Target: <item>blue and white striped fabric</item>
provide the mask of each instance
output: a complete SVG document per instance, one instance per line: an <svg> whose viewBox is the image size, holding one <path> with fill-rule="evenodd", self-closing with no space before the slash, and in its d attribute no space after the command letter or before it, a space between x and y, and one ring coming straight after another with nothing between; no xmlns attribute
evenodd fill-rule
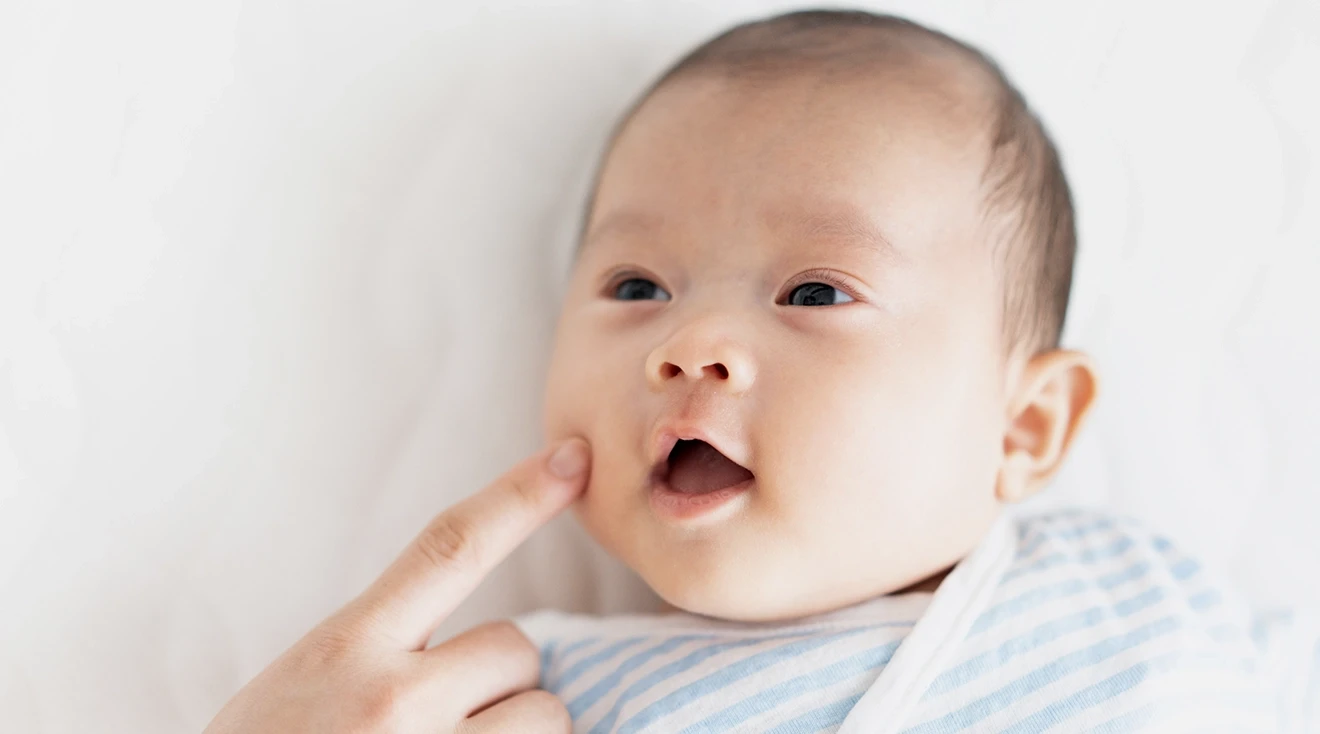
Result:
<svg viewBox="0 0 1320 734"><path fill-rule="evenodd" d="M515 621L542 650L542 687L563 699L579 732L806 732L941 734L946 732L1143 731L1320 732L1320 649L1315 636L1287 615L1251 616L1192 559L1130 520L1071 510L1027 519L1002 518L976 551L954 569L935 594L904 594L791 623L764 625L725 623L690 615L599 617L542 612Z"/></svg>

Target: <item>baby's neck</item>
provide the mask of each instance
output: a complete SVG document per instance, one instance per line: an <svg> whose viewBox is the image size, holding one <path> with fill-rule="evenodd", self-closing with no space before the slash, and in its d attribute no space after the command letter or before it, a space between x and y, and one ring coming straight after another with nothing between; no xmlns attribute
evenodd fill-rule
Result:
<svg viewBox="0 0 1320 734"><path fill-rule="evenodd" d="M916 592L927 592L931 593L935 592L943 581L952 570L951 566L927 578L892 593L894 595Z"/></svg>
<svg viewBox="0 0 1320 734"><path fill-rule="evenodd" d="M889 593L882 596L896 596L911 593L934 593L951 571L953 567L949 567L906 587ZM683 610L661 599L657 613L662 614L685 613Z"/></svg>

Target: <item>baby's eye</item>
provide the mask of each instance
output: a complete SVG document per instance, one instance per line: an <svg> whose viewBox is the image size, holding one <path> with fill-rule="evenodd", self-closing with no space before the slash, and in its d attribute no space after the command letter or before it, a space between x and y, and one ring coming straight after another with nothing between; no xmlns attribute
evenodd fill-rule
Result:
<svg viewBox="0 0 1320 734"><path fill-rule="evenodd" d="M614 290L614 299L628 301L651 300L668 301L672 296L651 280L640 278L629 278L619 283Z"/></svg>
<svg viewBox="0 0 1320 734"><path fill-rule="evenodd" d="M836 305L853 301L852 297L835 287L827 284L816 282L812 282L797 286L789 293L786 305L795 306L823 306Z"/></svg>

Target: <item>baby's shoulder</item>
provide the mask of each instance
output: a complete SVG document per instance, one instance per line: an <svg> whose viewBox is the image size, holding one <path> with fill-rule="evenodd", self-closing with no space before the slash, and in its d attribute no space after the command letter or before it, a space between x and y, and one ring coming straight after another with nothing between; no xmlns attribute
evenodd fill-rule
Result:
<svg viewBox="0 0 1320 734"><path fill-rule="evenodd" d="M1227 593L1224 583L1169 538L1130 516L1087 509L1065 509L1020 516L1016 521L1016 545L1012 560L1004 579L1006 584L1020 578L1028 582L1069 579L1083 582L1094 589L1119 593L1130 588L1160 587L1180 595L1194 608L1208 608Z"/></svg>
<svg viewBox="0 0 1320 734"><path fill-rule="evenodd" d="M1133 516L1083 508L1069 508L1021 515L1015 519L1016 539L1015 567L1042 569L1060 565L1097 566L1103 561L1114 559L1129 560L1136 558L1159 565L1178 566L1182 575L1192 574L1195 561L1179 550L1171 539L1153 530Z"/></svg>
<svg viewBox="0 0 1320 734"><path fill-rule="evenodd" d="M1033 712L1016 726L1036 731L1055 716L1071 717L1069 730L1101 725L1107 730L1186 730L1277 731L1274 694L1252 635L1251 615L1233 588L1171 540L1130 517L1083 510L1066 510L1016 517L1009 564L1000 574L993 594L961 639L947 669L932 683L923 702L930 717L951 716L993 700L1020 694L1019 710ZM1017 715L1006 710L1000 715L1006 723Z"/></svg>
<svg viewBox="0 0 1320 734"><path fill-rule="evenodd" d="M1031 607L1039 612L1057 603L1067 606L1090 605L1114 626L1153 624L1174 625L1183 633L1221 650L1226 646L1244 654L1249 646L1251 614L1243 599L1220 576L1167 537L1130 516L1083 509L1067 509L1019 517L1016 522L1016 548L997 595L1001 601L1011 599L1032 600Z"/></svg>

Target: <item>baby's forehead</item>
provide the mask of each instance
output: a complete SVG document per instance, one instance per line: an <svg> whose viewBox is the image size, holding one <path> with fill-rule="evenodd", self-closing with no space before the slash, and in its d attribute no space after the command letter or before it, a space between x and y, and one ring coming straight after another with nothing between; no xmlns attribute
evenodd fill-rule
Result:
<svg viewBox="0 0 1320 734"><path fill-rule="evenodd" d="M722 213L782 231L864 240L876 222L911 229L895 219L920 219L926 225L979 212L988 133L980 100L964 101L964 90L935 88L926 70L911 73L789 76L755 82L719 74L679 78L656 90L623 127L602 168L585 234L588 239L610 231L673 228L676 220L698 221Z"/></svg>
<svg viewBox="0 0 1320 734"><path fill-rule="evenodd" d="M760 36L754 30L739 42L711 42L716 50L687 59L666 75L648 95L653 96L674 82L713 79L747 88L782 89L803 81L819 93L833 92L853 98L859 111L867 110L867 103L899 104L914 114L933 111L945 119L984 131L994 122L994 112L1002 106L1003 81L994 63L970 47L924 29L834 27L813 29L810 33Z"/></svg>
<svg viewBox="0 0 1320 734"><path fill-rule="evenodd" d="M857 157L875 154L888 143L888 154L903 147L930 159L971 164L983 172L994 134L998 101L994 83L981 68L951 54L918 50L900 55L884 55L847 66L804 62L748 71L702 66L666 79L645 97L622 122L604 159L599 183L606 182L609 167L627 164L649 151L668 157L678 143L690 149L705 145L723 154L754 153L763 166L773 161L765 149L772 146L815 156Z"/></svg>

